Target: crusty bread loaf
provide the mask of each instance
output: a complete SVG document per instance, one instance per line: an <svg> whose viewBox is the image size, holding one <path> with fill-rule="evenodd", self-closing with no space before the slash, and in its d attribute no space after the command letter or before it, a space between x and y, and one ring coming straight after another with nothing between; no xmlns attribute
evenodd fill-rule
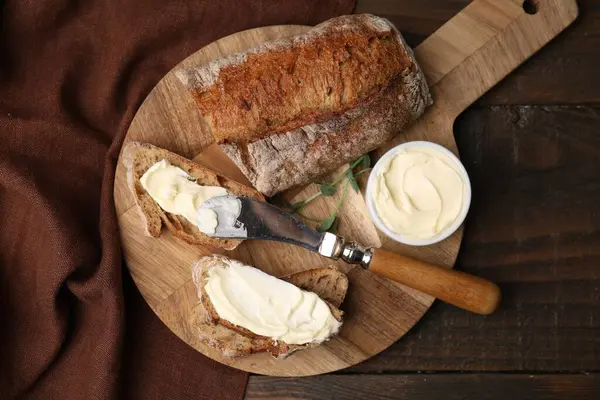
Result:
<svg viewBox="0 0 600 400"><path fill-rule="evenodd" d="M164 159L187 172L191 176L197 179L198 184L223 187L230 193L264 200L263 196L256 191L246 186L222 176L185 158L161 148L145 143L129 142L123 150L123 163L126 168L128 184L131 190L141 216L145 223L147 235L155 237L160 236L163 224L176 236L192 244L217 246L226 249L233 249L242 241L238 240L212 238L199 231L197 227L182 216L174 215L164 211L160 207L141 185L140 179L151 166Z"/></svg>
<svg viewBox="0 0 600 400"><path fill-rule="evenodd" d="M206 272L224 256L214 255L199 259L193 266L193 278L201 301L196 308L193 323L201 340L218 350L228 357L237 357L265 351L277 358L284 358L296 351L319 344L317 343L302 345L289 345L269 338L254 334L246 329L231 324L219 318L204 290ZM348 287L348 277L333 266L313 269L286 276L279 278L287 281L304 290L313 292L327 302L336 318L341 321L343 313L338 309L345 297Z"/></svg>
<svg viewBox="0 0 600 400"><path fill-rule="evenodd" d="M270 134L285 132L316 121L323 121L365 102L385 88L403 70L411 67L411 60L406 56L401 42L395 39L391 26L386 20L369 15L354 15L332 19L315 27L306 34L267 43L247 52L211 62L206 67L182 69L176 75L190 88L218 143L245 142L258 139Z"/></svg>
<svg viewBox="0 0 600 400"><path fill-rule="evenodd" d="M232 158L257 189L268 196L294 186L302 184L382 145L420 116L431 100L425 78L401 35L388 20L371 15L363 14L334 18L319 25L303 35L267 43L247 52L211 62L205 66L180 70L176 74L192 93L204 118L224 152Z"/></svg>

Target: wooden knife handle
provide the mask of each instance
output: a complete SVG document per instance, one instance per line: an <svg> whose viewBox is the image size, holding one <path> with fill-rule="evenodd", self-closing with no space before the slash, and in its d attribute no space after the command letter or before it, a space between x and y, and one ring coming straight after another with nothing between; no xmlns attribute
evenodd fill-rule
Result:
<svg viewBox="0 0 600 400"><path fill-rule="evenodd" d="M375 249L368 269L377 274L415 289L466 310L479 314L488 315L495 311L500 301L501 295L499 288L496 284L479 277L458 271L437 266L382 249Z"/></svg>

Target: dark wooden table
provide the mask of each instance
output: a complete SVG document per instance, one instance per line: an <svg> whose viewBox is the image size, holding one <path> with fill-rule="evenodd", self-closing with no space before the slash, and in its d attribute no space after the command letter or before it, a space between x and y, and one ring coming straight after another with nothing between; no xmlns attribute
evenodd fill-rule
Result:
<svg viewBox="0 0 600 400"><path fill-rule="evenodd" d="M573 25L464 113L455 123L455 134L460 152L473 183L473 202L456 268L497 281L503 292L504 299L500 310L490 317L477 316L438 302L406 336L378 356L346 370L323 376L293 379L251 376L247 392L247 399L271 398L334 399L508 399L600 399L600 0L579 0L580 17ZM356 12L369 12L388 17L402 31L412 46L417 45L467 4L468 0L359 0Z"/></svg>

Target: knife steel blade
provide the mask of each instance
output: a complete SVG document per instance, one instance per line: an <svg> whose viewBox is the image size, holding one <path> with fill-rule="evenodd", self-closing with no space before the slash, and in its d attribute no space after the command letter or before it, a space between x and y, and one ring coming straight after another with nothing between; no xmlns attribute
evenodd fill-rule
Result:
<svg viewBox="0 0 600 400"><path fill-rule="evenodd" d="M292 215L266 202L247 197L229 195L214 197L201 204L200 209L210 209L216 213L218 223L214 232L203 232L215 238L242 239L253 239L279 241L300 246L329 258L337 259L341 258L348 262L367 266L372 254L355 243L345 243L344 238L328 232L318 232L310 228Z"/></svg>

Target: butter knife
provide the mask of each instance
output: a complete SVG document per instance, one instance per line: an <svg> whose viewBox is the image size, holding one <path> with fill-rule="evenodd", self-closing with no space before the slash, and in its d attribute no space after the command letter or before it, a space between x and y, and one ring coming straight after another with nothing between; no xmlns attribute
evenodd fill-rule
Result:
<svg viewBox="0 0 600 400"><path fill-rule="evenodd" d="M318 232L310 228L292 215L266 202L246 197L232 196L220 196L209 199L201 205L199 209L209 209L215 211L218 221L214 231L203 232L215 238L272 240L300 246L334 260L341 259L350 264L356 264L372 272L432 296L466 310L483 315L491 314L498 306L501 295L497 285L482 278L462 272L434 265L379 248L366 248L355 242L346 242L343 237L327 232Z"/></svg>

